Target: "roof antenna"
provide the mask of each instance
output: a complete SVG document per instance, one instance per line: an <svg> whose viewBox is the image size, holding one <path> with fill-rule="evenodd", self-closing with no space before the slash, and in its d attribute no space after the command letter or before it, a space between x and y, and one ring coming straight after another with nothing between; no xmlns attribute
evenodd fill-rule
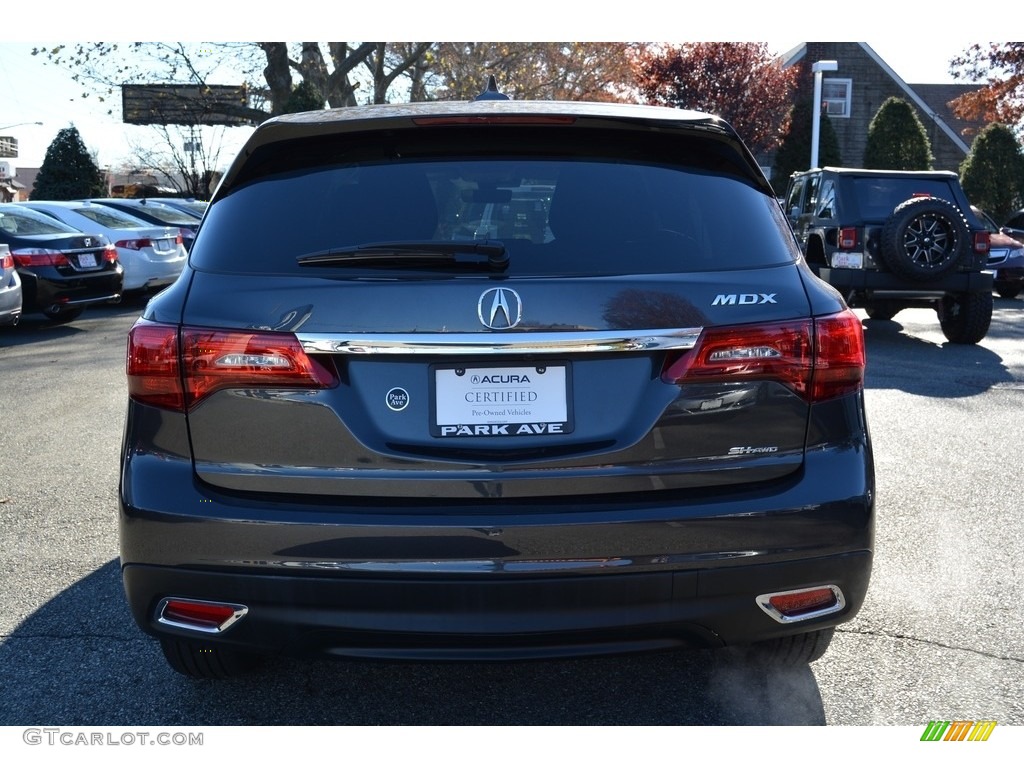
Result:
<svg viewBox="0 0 1024 768"><path fill-rule="evenodd" d="M498 89L494 75L488 75L488 81L485 90L475 97L474 101L485 100L510 100L508 96L501 93Z"/></svg>

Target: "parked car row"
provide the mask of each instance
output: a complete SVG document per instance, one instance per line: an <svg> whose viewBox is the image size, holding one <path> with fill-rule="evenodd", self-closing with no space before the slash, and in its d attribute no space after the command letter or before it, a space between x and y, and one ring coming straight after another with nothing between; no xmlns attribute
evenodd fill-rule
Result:
<svg viewBox="0 0 1024 768"><path fill-rule="evenodd" d="M0 204L0 325L15 325L23 312L41 312L54 321L66 322L77 318L88 305L119 300L124 293L156 291L174 282L183 268L201 216L159 202L111 199L68 201L36 201Z"/></svg>
<svg viewBox="0 0 1024 768"><path fill-rule="evenodd" d="M1018 229L1014 230L1009 226L999 227L989 215L973 205L972 210L990 232L990 248L987 266L994 275L993 290L1002 297L1010 299L1015 298L1024 290L1024 230Z"/></svg>

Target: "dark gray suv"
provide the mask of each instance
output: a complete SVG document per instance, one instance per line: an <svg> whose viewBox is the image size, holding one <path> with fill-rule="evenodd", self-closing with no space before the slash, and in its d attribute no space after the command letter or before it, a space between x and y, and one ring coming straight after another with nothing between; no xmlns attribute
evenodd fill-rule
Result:
<svg viewBox="0 0 1024 768"><path fill-rule="evenodd" d="M874 472L863 399L864 350L861 324L837 293L807 269L771 188L738 135L716 116L652 106L491 100L352 108L284 116L259 126L213 196L181 278L149 304L127 341L128 406L120 481L121 562L126 593L138 626L158 638L172 668L196 677L227 677L272 654L322 654L405 659L516 659L698 647L742 646L765 658L805 664L823 654L836 624L852 619L864 600L872 561Z"/></svg>

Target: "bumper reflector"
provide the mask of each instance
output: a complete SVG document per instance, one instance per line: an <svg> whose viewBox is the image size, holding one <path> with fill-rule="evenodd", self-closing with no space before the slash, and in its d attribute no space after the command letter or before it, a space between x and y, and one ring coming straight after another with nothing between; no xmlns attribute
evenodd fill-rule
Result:
<svg viewBox="0 0 1024 768"><path fill-rule="evenodd" d="M248 608L241 604L220 603L171 597L160 600L156 612L157 622L164 625L193 630L205 633L221 633L247 614Z"/></svg>
<svg viewBox="0 0 1024 768"><path fill-rule="evenodd" d="M840 589L834 585L825 585L816 587L759 595L756 599L758 606L779 623L790 623L817 618L841 611L846 605L845 597Z"/></svg>

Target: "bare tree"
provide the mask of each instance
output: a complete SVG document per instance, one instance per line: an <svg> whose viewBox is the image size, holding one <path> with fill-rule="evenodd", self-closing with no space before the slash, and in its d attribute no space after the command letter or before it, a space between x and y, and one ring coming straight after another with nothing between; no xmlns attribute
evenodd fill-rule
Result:
<svg viewBox="0 0 1024 768"><path fill-rule="evenodd" d="M131 156L127 170L144 169L166 185L184 194L206 200L212 193L211 185L220 164L220 155L223 144L223 127L204 127L152 126L151 129L157 140L145 142L137 141L130 146Z"/></svg>
<svg viewBox="0 0 1024 768"><path fill-rule="evenodd" d="M217 104L217 111L256 124L285 111L297 86L302 82L332 108L356 105L360 93L365 92L370 101L383 100L397 78L419 64L430 43L403 44L330 42L173 43L147 42L143 43L74 43L33 49L32 53L68 70L72 79L86 87L82 98L92 97L111 104L110 113L114 114L122 83L190 84L202 86L226 83L245 86L248 97L245 102L231 105ZM353 79L356 69L364 63L371 73L371 83L365 88Z"/></svg>
<svg viewBox="0 0 1024 768"><path fill-rule="evenodd" d="M433 80L433 96L439 99L471 99L484 89L489 75L494 75L502 91L514 99L541 99L611 101L635 100L635 88L630 63L631 45L626 43L521 42L504 43L453 42L437 44L430 69Z"/></svg>

